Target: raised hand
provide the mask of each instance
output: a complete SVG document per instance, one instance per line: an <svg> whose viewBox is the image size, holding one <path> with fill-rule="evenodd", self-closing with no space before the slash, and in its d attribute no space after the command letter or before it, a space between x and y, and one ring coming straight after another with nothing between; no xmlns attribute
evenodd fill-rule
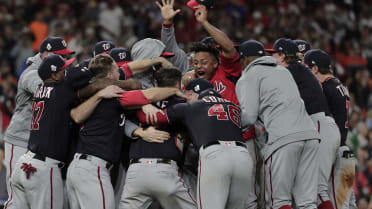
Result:
<svg viewBox="0 0 372 209"><path fill-rule="evenodd" d="M207 21L207 8L203 5L199 5L194 8L196 9L195 14L196 19L199 23L203 23Z"/></svg>
<svg viewBox="0 0 372 209"><path fill-rule="evenodd" d="M162 0L162 4L158 2L155 2L157 6L158 6L161 11L161 12L163 19L163 24L171 24L173 23L173 19L177 13L178 14L181 10L180 9L174 10L173 5L174 7L174 0Z"/></svg>

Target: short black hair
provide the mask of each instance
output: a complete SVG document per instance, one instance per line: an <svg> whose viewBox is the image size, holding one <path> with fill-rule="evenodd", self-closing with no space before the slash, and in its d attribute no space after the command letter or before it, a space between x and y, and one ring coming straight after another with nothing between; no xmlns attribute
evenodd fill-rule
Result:
<svg viewBox="0 0 372 209"><path fill-rule="evenodd" d="M176 67L170 67L168 68L161 68L153 73L153 76L156 81L158 85L158 87L172 87L176 85L178 81L179 82L180 82L182 77L181 71Z"/></svg>
<svg viewBox="0 0 372 209"><path fill-rule="evenodd" d="M219 51L214 44L209 43L205 44L207 43L197 42L193 42L191 46L190 51L192 51L196 53L201 52L206 52L211 54L215 57L218 62L219 64L220 62L220 58L219 53L220 55Z"/></svg>

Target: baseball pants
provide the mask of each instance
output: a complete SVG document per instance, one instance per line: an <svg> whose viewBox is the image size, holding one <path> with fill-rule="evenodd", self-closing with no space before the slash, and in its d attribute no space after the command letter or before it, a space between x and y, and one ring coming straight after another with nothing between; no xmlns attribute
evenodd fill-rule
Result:
<svg viewBox="0 0 372 209"><path fill-rule="evenodd" d="M178 167L175 161L171 161L171 163L160 163L158 158L141 158L138 163L132 163L129 167L127 174L123 192L119 207L121 209L145 209L149 207L154 200L157 200L164 209L172 209L176 208L181 209L196 209L196 202L192 197L188 189L183 181L179 172L178 171Z"/></svg>
<svg viewBox="0 0 372 209"><path fill-rule="evenodd" d="M347 146L343 146L339 148L334 169L333 170L332 175L330 181L331 181L329 191L332 203L335 205L334 209L343 209L356 208L355 196L353 191L353 187L355 175L355 170L356 160L350 150Z"/></svg>
<svg viewBox="0 0 372 209"><path fill-rule="evenodd" d="M212 145L205 148L201 147L199 151L198 185L197 192L198 209L241 209L252 208L255 206L249 204L247 200L247 194L251 191L253 186L252 184L254 176L252 176L253 162L250 154L245 146L240 146L239 143L232 141L219 141L220 144Z"/></svg>
<svg viewBox="0 0 372 209"><path fill-rule="evenodd" d="M70 204L70 209L93 209L97 208L102 209L115 209L115 203L114 192L113 187L111 183L109 170L107 167L107 161L97 157L89 155L87 159L80 159L81 154L77 153L75 156L68 169L66 183L67 185L68 197Z"/></svg>
<svg viewBox="0 0 372 209"><path fill-rule="evenodd" d="M5 142L5 157L4 164L6 168L6 181L8 196L11 197L12 195L12 191L10 185L10 178L15 167L16 163L21 156L26 153L27 149L23 147L18 146L7 142Z"/></svg>
<svg viewBox="0 0 372 209"><path fill-rule="evenodd" d="M298 209L317 209L317 192L318 170L318 160L319 139L311 139L309 140L295 142L285 145L274 152L265 162L265 196L267 205L267 208L276 209L291 209L292 201L292 194Z"/></svg>
<svg viewBox="0 0 372 209"><path fill-rule="evenodd" d="M63 208L63 186L60 168L60 162L46 157L45 162L34 158L35 154L29 151L20 157L15 166L10 180L13 193L5 205L5 208L13 208L20 209L18 208L42 209L46 208L61 209Z"/></svg>
<svg viewBox="0 0 372 209"><path fill-rule="evenodd" d="M255 172L260 171L256 169L259 167L258 163L258 151L256 147L255 140L256 139L249 139L249 140L245 142L248 151L250 155L252 160L250 164L254 165L252 167L250 176L253 176L250 180L251 185L247 188L249 189L247 203L249 206L249 208L257 208L258 201L258 197L260 192L260 190L257 177L258 177L257 173Z"/></svg>
<svg viewBox="0 0 372 209"><path fill-rule="evenodd" d="M317 128L321 138L318 154L319 169L318 188L318 194L317 198L318 202L317 203L320 209L325 208L329 208L331 205L328 189L331 176L332 168L334 164L336 159L337 151L340 145L341 136L338 127L333 118L327 116L326 118L324 114L320 117L315 117L311 116L316 127Z"/></svg>

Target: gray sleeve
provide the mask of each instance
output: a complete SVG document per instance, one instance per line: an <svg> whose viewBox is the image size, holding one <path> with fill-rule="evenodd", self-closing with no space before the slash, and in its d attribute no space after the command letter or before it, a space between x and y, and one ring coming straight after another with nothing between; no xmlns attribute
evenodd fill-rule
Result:
<svg viewBox="0 0 372 209"><path fill-rule="evenodd" d="M33 94L36 92L38 85L42 83L42 81L38 74L38 71L36 70L30 70L24 73L27 73L23 75L20 81L20 88L21 86L24 90Z"/></svg>
<svg viewBox="0 0 372 209"><path fill-rule="evenodd" d="M124 127L124 131L126 136L132 139L136 139L139 137L133 136L133 132L138 128L139 128L139 126L135 124L135 123L130 120L126 120L125 123Z"/></svg>
<svg viewBox="0 0 372 209"><path fill-rule="evenodd" d="M169 61L175 66L181 69L182 75L184 75L189 69L189 63L187 55L182 49L180 49L177 43L175 36L174 27L172 26L168 28L162 26L161 36L161 40L165 45L166 46L164 50L167 52L170 52L175 54L176 55L170 58L169 57Z"/></svg>
<svg viewBox="0 0 372 209"><path fill-rule="evenodd" d="M241 122L243 130L247 129L257 121L259 109L259 90L258 85L257 78L249 72L245 73L247 74L241 77L237 83L236 88L236 93L241 109Z"/></svg>

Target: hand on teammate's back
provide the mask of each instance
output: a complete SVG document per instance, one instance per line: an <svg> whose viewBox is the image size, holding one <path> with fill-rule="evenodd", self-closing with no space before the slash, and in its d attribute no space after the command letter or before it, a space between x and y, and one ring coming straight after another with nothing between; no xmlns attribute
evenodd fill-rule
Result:
<svg viewBox="0 0 372 209"><path fill-rule="evenodd" d="M146 117L146 122L149 124L156 124L157 122L157 113L160 113L164 115L164 112L161 110L157 108L151 104L147 104L147 105L142 106L142 111L145 113Z"/></svg>
<svg viewBox="0 0 372 209"><path fill-rule="evenodd" d="M98 92L98 96L106 99L118 97L118 98L122 96L121 93L122 93L125 91L119 87L114 85L109 85L111 86L108 86Z"/></svg>
<svg viewBox="0 0 372 209"><path fill-rule="evenodd" d="M162 0L162 4L158 2L155 2L161 11L161 12L163 19L163 23L166 24L172 24L174 16L180 12L181 11L180 9L174 10L173 5L174 7L174 0Z"/></svg>
<svg viewBox="0 0 372 209"><path fill-rule="evenodd" d="M146 129L141 129L143 128L136 129L134 135L140 136L142 139L148 142L153 143L151 142L158 143L163 143L170 138L170 134L168 132L162 131L156 129L152 126L151 126Z"/></svg>

